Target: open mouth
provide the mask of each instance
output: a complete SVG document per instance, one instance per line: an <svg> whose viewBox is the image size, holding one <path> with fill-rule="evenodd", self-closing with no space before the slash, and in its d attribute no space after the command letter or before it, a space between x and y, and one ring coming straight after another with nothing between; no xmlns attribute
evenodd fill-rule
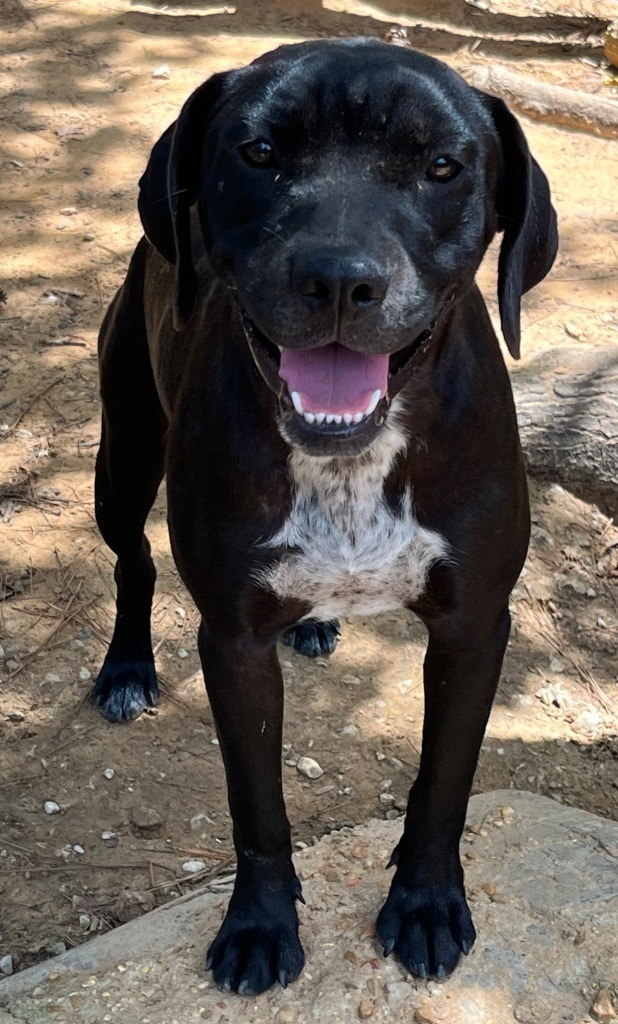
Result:
<svg viewBox="0 0 618 1024"><path fill-rule="evenodd" d="M281 412L287 424L302 437L345 439L372 433L383 424L391 401L410 378L416 363L416 359L429 343L434 325L425 330L407 347L391 354L374 354L355 351L337 343L310 349L281 348L268 340L245 315L243 321L247 338L258 369L266 382L279 399Z"/></svg>

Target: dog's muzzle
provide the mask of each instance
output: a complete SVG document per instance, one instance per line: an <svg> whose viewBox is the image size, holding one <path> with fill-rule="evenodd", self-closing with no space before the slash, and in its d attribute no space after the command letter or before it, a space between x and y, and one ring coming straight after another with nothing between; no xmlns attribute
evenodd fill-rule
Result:
<svg viewBox="0 0 618 1024"><path fill-rule="evenodd" d="M289 443L299 445L309 453L317 455L355 455L366 449L385 422L391 402L409 380L431 341L437 318L406 347L390 354L377 354L355 351L336 342L316 348L295 349L276 346L261 333L243 309L239 306L242 324L248 344L257 368L265 382L278 399L281 432Z"/></svg>

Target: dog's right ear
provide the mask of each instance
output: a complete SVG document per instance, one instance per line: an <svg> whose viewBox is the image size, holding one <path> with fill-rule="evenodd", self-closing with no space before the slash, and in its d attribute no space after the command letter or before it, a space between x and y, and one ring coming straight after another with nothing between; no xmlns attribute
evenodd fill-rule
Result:
<svg viewBox="0 0 618 1024"><path fill-rule="evenodd" d="M145 234L166 261L175 265L175 288L173 318L175 330L184 328L193 308L197 292L197 279L192 259L191 244L190 209L197 199L202 161L202 149L213 109L221 93L226 73L220 73L213 76L195 90L185 103L176 122L169 126L153 148L148 164L139 184L138 208Z"/></svg>

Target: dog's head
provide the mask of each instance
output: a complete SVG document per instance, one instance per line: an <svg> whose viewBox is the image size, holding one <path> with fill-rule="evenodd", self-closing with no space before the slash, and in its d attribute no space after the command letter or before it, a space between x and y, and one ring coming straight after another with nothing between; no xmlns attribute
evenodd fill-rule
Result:
<svg viewBox="0 0 618 1024"><path fill-rule="evenodd" d="M498 287L503 334L513 356L519 356L520 296L546 276L556 254L557 230L546 177L530 154L519 124L501 101L469 87L453 70L428 56L367 39L285 45L242 69L213 76L189 97L178 118L157 143L140 184L139 208L147 237L176 269L174 324L182 330L195 304L197 281L191 253L190 208L196 203L203 237L213 269L235 292L251 350L263 377L279 397L280 426L287 439L316 454L352 454L365 448L381 427L391 400L408 380L445 308L469 287L494 232L503 230Z"/></svg>

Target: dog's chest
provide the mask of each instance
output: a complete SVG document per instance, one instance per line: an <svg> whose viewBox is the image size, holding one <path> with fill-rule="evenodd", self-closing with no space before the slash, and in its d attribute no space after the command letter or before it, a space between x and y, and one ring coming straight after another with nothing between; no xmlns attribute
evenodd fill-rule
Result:
<svg viewBox="0 0 618 1024"><path fill-rule="evenodd" d="M294 451L290 465L293 488L293 502L291 512L279 532L267 542L267 547L286 549L278 561L260 574L260 581L284 600L290 598L307 600L311 606L310 616L325 619L355 614L368 615L403 606L418 599L424 591L429 568L436 561L446 556L448 546L439 534L420 526L413 514L410 492L403 493L398 509L392 510L384 499L384 482L397 449L392 436L380 446L356 460L318 459Z"/></svg>

